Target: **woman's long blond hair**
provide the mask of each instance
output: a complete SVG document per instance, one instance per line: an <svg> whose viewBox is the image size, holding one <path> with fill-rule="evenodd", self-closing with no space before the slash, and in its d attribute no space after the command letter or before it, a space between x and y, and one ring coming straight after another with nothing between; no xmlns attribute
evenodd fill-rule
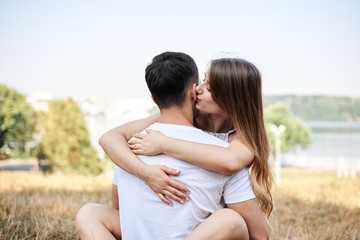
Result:
<svg viewBox="0 0 360 240"><path fill-rule="evenodd" d="M269 162L270 147L268 137L266 132L264 120L262 98L261 75L257 68L251 63L245 60L238 58L222 58L220 59L212 60L210 64L209 74L211 94L215 102L226 112L231 116L236 133L240 135L242 142L254 153L254 159L250 168L250 176L254 193L259 203L261 209L268 218L273 210L273 201L271 191L274 180L272 171Z"/></svg>

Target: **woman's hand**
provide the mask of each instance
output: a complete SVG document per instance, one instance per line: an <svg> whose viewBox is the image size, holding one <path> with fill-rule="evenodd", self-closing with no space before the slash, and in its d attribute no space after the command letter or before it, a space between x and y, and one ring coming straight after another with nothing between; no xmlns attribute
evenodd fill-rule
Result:
<svg viewBox="0 0 360 240"><path fill-rule="evenodd" d="M131 149L135 154L148 155L155 155L160 154L164 152L163 145L167 143L166 142L168 137L163 134L159 131L154 130L146 129L147 134L143 133L140 133L134 134L134 138L130 139L128 142L129 146Z"/></svg>
<svg viewBox="0 0 360 240"><path fill-rule="evenodd" d="M161 200L171 206L174 204L169 200L166 197L170 198L180 203L184 203L184 200L190 200L189 196L190 192L188 188L174 180L167 175L173 175L175 176L180 174L180 171L168 167L163 165L143 165L139 168L138 173L141 179L145 181L148 186L154 191Z"/></svg>

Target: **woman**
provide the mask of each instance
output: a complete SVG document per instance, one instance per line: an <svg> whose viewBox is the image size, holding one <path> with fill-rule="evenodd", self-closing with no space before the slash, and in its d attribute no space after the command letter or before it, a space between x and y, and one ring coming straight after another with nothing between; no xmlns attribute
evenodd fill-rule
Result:
<svg viewBox="0 0 360 240"><path fill-rule="evenodd" d="M260 74L254 65L244 60L235 58L213 60L203 82L197 88L198 97L196 103L196 109L200 111L195 121L196 126L208 132L218 133L229 140L230 144L228 148L217 147L170 139L157 132L151 132L147 135L137 133L138 140L132 140L128 143L135 153L150 154L165 153L212 171L228 174L232 174L250 165L250 174L254 192L265 215L269 216L273 207L272 202L271 189L273 181L268 161L269 151L269 144L264 126L261 90L261 78ZM121 163L121 167L125 170L142 178L149 186L165 203L172 204L166 197L181 202L188 197L185 193L188 189L170 178L165 173L175 175L179 173L163 166L156 168L140 164L135 165L131 159L121 159L119 148L114 148L120 143L124 144L123 138L117 138L119 130L114 129L100 139L100 143L111 159L117 158ZM157 120L157 116L153 116L141 121L137 121L127 126L127 133L121 132L127 140L134 134ZM154 139L160 148L152 150L151 144L150 139Z"/></svg>

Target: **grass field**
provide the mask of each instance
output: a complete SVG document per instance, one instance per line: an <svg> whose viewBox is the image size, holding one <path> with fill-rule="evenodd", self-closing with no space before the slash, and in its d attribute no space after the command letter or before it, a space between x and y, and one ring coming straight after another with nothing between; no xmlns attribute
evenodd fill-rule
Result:
<svg viewBox="0 0 360 240"><path fill-rule="evenodd" d="M15 172L0 172L0 239L78 239L74 224L74 219L77 212L82 205L89 202L94 202L111 205L111 178L102 176L95 177L89 176L44 175L37 173ZM274 195L276 207L270 221L272 228L271 239L360 239L360 177L353 179L337 179L335 174L327 173L310 172L292 169L283 169L283 182L276 189Z"/></svg>

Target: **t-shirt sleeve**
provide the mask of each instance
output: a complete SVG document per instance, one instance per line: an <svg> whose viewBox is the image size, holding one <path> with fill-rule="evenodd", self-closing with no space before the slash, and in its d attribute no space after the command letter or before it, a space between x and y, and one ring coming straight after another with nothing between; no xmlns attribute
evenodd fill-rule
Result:
<svg viewBox="0 0 360 240"><path fill-rule="evenodd" d="M236 203L246 201L255 198L255 196L253 192L251 183L249 175L249 168L245 168L239 172L235 174L225 183L224 187L224 191L223 195L225 203L228 204Z"/></svg>
<svg viewBox="0 0 360 240"><path fill-rule="evenodd" d="M117 182L118 176L117 171L118 173L117 168L119 167L115 164L113 164L113 176L112 180L113 184L117 186L118 185Z"/></svg>

